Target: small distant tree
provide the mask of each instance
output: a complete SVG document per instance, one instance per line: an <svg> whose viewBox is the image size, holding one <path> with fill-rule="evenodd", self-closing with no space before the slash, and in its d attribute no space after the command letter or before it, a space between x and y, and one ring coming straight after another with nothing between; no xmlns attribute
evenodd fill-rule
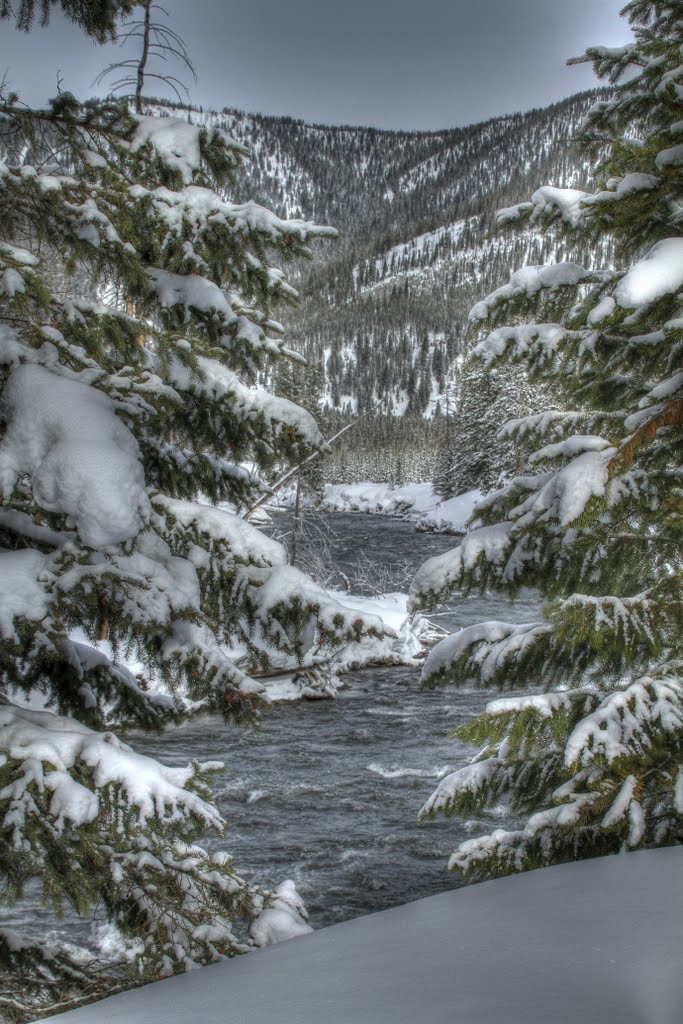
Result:
<svg viewBox="0 0 683 1024"><path fill-rule="evenodd" d="M520 444L502 429L507 421L529 413L539 402L522 366L506 367L484 366L479 359L471 359L465 366L459 382L457 406L440 449L434 484L435 492L445 500L475 489L486 493L502 480L518 471L523 458Z"/></svg>
<svg viewBox="0 0 683 1024"><path fill-rule="evenodd" d="M589 269L574 263L524 268L472 311L473 323L487 332L472 354L483 368L519 360L563 398L563 409L521 418L508 426L513 436L534 444L533 471L518 475L479 504L472 527L459 548L424 564L413 583L412 607L424 607L454 590L494 587L514 593L524 586L536 587L547 601L538 620L527 624L487 622L465 628L433 648L422 672L426 685L449 683L546 691L497 699L456 735L483 748L473 764L445 778L421 812L472 816L502 801L528 820L520 829L502 830L460 844L450 865L472 875L508 873L555 862L683 842L683 562L681 557L683 446L683 238L679 237L683 199L681 120L683 23L679 0L632 0L623 10L634 32L634 43L618 49L594 47L578 60L591 61L598 76L621 86L591 110L583 135L584 152L593 160L609 144L594 193L543 187L527 202L498 214L503 224L559 225L588 239L599 254L604 235L615 239L620 269Z"/></svg>

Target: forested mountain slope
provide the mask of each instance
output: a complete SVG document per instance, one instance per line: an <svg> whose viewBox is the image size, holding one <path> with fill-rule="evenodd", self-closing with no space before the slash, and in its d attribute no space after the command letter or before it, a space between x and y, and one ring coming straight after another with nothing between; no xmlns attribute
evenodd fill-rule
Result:
<svg viewBox="0 0 683 1024"><path fill-rule="evenodd" d="M352 477L362 473L357 451L378 445L386 452L388 436L400 438L401 465L386 466L383 475L430 477L439 423L417 427L415 419L447 413L445 391L449 391L450 412L457 401L459 364L466 349L465 332L468 311L477 300L506 280L511 268L559 257L587 258L586 253L565 251L556 239L532 231L503 237L493 229L496 210L528 198L539 186L586 187L584 164L567 144L599 94L593 90L548 107L440 132L400 132L363 128L308 125L298 120L237 112L186 111L190 119L225 129L254 154L240 173L235 192L238 200L254 199L287 217L300 216L337 227L340 239L319 246L314 263L301 265L293 276L304 300L288 323L292 342L323 370L323 407L344 415L364 412L380 403L379 412L362 426L362 444L349 438L343 460L355 459L355 469L338 462L334 472ZM403 417L402 425L385 423L386 417ZM365 473L373 474L372 460Z"/></svg>

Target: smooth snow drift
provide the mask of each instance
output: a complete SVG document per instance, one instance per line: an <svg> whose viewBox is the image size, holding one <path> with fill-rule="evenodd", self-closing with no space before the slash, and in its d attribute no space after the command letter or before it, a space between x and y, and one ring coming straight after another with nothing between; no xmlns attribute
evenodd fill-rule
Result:
<svg viewBox="0 0 683 1024"><path fill-rule="evenodd" d="M681 944L683 848L678 847L583 861L473 886L351 921L218 965L128 992L59 1016L59 1024L309 1024L512 1024L679 1024L683 1017L683 982Z"/></svg>

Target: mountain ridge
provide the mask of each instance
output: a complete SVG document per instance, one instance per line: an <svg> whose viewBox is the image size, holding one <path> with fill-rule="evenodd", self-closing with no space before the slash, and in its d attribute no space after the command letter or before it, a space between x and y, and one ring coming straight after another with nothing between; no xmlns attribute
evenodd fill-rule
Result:
<svg viewBox="0 0 683 1024"><path fill-rule="evenodd" d="M238 202L252 199L287 217L301 217L337 227L340 239L317 246L314 261L288 270L303 299L298 308L281 316L291 338L324 380L318 403L336 419L367 413L379 405L381 417L392 417L404 460L411 458L421 479L433 471L433 457L408 456L410 445L402 419L440 417L457 398L460 369L468 347L466 316L474 303L504 282L521 265L589 257L558 235L538 234L533 229L501 235L495 231L495 211L528 198L539 186L550 183L564 187L590 187L588 170L568 143L603 90L593 90L524 113L510 114L466 126L435 131L404 131L348 126L311 125L297 118L246 113L226 107L220 112L169 104L149 104L154 109L222 128L253 153L238 172L232 197ZM360 430L361 447L373 447L374 416ZM359 433L346 440L346 456L356 459ZM430 428L418 429L420 450L434 446L422 437ZM361 472L337 465L336 472Z"/></svg>

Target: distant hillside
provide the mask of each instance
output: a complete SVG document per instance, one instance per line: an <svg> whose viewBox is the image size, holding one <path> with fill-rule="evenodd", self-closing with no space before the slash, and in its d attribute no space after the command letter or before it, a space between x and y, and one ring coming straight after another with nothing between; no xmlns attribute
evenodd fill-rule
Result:
<svg viewBox="0 0 683 1024"><path fill-rule="evenodd" d="M304 353L315 372L294 398L317 391L330 434L345 418L378 409L347 436L326 464L329 476L339 483L365 476L394 481L431 479L444 422L456 409L460 391L460 371L467 349L467 315L473 304L505 281L519 266L567 258L589 263L596 254L570 249L547 232L496 233L495 211L528 198L542 184L591 188L586 167L570 143L588 110L604 92L586 92L541 109L438 132L398 132L368 128L313 125L289 118L248 114L226 108L219 112L150 100L148 111L221 127L249 149L253 157L242 165L230 197L238 201L253 199L286 217L301 217L337 227L340 238L316 244L314 261L287 269L303 300L297 309L277 313L288 329L291 344Z"/></svg>
<svg viewBox="0 0 683 1024"><path fill-rule="evenodd" d="M324 411L328 436L351 416L373 412L341 442L325 463L328 479L346 483L363 477L396 482L431 479L445 421L456 411L460 390L460 372L467 349L467 314L475 302L507 280L512 269L565 257L589 263L594 256L531 230L502 236L494 230L496 210L526 199L540 186L590 187L586 169L570 142L591 105L605 92L591 91L524 114L509 115L466 127L433 132L400 132L368 128L312 125L293 119L224 109L218 112L152 100L146 106L150 113L184 118L224 129L249 149L253 158L243 163L229 197L239 202L252 199L287 217L301 217L337 227L340 238L317 243L313 261L286 268L303 301L295 310L278 310L292 346L303 352L312 368L311 380L290 396ZM55 259L52 286L59 292L65 269ZM6 153L0 139L0 158L24 158L25 154ZM95 288L92 281L80 281L84 294Z"/></svg>
<svg viewBox="0 0 683 1024"><path fill-rule="evenodd" d="M466 315L475 301L504 281L511 270L525 263L540 263L560 254L556 244L533 233L502 238L492 233L495 210L526 198L539 186L548 182L572 188L586 185L585 171L568 142L599 93L589 91L543 109L440 132L403 132L311 125L292 119L246 114L225 108L221 113L193 110L190 117L223 127L255 155L239 175L236 199L253 198L288 216L301 216L337 226L341 238L320 248L312 266L299 269L298 283L304 302L289 319L294 340L312 361L322 361L325 375L325 405L341 411L362 412L382 399L384 413L428 415L444 410L443 390L455 356L463 352Z"/></svg>

